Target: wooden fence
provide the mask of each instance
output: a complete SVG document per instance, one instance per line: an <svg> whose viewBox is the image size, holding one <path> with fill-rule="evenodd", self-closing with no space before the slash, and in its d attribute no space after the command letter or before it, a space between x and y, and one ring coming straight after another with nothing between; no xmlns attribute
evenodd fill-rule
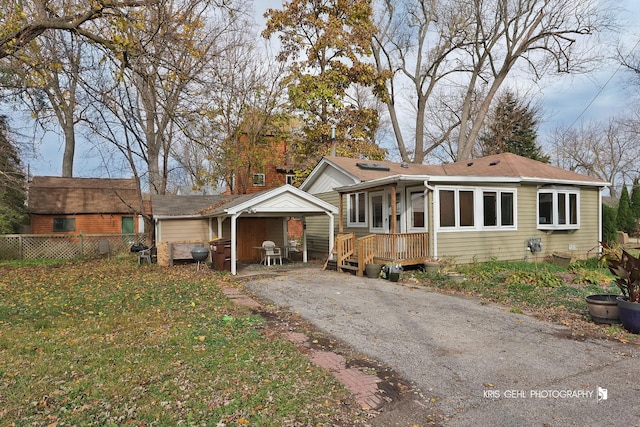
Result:
<svg viewBox="0 0 640 427"><path fill-rule="evenodd" d="M111 255L130 251L130 247L136 243L145 243L145 234L48 234L44 235L24 234L16 234L14 235L0 235L0 260L59 259L93 258L107 255L104 248L108 248Z"/></svg>

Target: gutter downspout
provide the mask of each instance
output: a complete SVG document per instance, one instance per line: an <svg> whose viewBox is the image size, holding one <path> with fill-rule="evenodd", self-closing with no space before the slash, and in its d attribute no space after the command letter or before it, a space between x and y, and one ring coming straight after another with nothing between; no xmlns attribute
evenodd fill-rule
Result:
<svg viewBox="0 0 640 427"><path fill-rule="evenodd" d="M602 253L601 252L600 242L602 242L602 229L603 213L602 198L602 194L605 188L606 187L601 187L599 193L599 197L598 224L598 254Z"/></svg>
<svg viewBox="0 0 640 427"><path fill-rule="evenodd" d="M424 184L425 189L424 193L425 195L425 199L430 200L432 217L433 219L433 226L431 232L433 236L433 246L432 257L437 260L438 258L438 235L436 231L436 213L438 205L435 198L435 187L429 185L428 179L425 179ZM429 199L429 192L431 192L431 198Z"/></svg>

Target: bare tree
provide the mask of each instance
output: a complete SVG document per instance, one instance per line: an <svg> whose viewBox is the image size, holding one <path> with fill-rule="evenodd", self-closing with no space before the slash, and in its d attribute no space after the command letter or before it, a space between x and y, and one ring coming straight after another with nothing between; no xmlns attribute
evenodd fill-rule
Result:
<svg viewBox="0 0 640 427"><path fill-rule="evenodd" d="M172 158L174 146L189 135L187 126L194 114L199 114L206 102L206 77L212 68L215 60L227 47L223 36L229 32L242 31L240 20L244 17L240 9L231 10L225 6L217 7L217 2L204 0L190 0L180 1L164 0L154 7L145 9L144 15L137 19L145 25L129 26L127 39L135 43L136 56L115 58L109 79L93 95L97 103L93 109L94 119L90 123L96 133L111 143L122 153L137 176L147 175L149 191L153 194L165 194L171 167L179 167Z"/></svg>
<svg viewBox="0 0 640 427"><path fill-rule="evenodd" d="M245 193L250 182L251 172L259 169L267 163L279 162L284 165L287 159L281 158L282 154L273 150L276 140L283 140L289 133L289 116L284 113L285 96L286 92L283 81L286 65L268 58L273 58L255 45L250 31L239 33L229 33L225 37L228 48L217 57L215 64L207 78L206 92L207 104L203 106L203 114L195 117L189 128L190 139L198 143L181 147L180 163L190 171L197 187L204 184L216 184L223 180L231 192L237 194Z"/></svg>
<svg viewBox="0 0 640 427"><path fill-rule="evenodd" d="M588 36L607 29L610 24L604 3L596 0L576 2L565 0L450 0L446 1L424 0L381 0L374 53L378 70L390 70L394 76L387 86L387 103L402 160L422 163L428 153L456 135L455 155L458 160L469 158L495 95L515 70L527 72L537 81L551 71L564 73L585 71L595 56L587 49L578 49L577 42ZM404 83L410 87L415 108L415 140L410 144L403 132L398 106ZM448 115L447 119L440 119L438 132L425 132L428 127L425 121L429 111Z"/></svg>
<svg viewBox="0 0 640 427"><path fill-rule="evenodd" d="M59 126L64 136L64 152L62 162L62 177L72 177L76 142L76 126L82 119L83 110L86 106L86 100L82 101L83 93L80 81L83 70L91 59L91 47L85 44L84 40L70 33L56 32L48 32L34 42L24 48L19 56L7 58L5 62L7 72L12 78L9 85L18 91L17 98L24 102L37 122L46 130L51 130L50 125Z"/></svg>
<svg viewBox="0 0 640 427"><path fill-rule="evenodd" d="M605 123L596 122L584 123L578 127L572 128L559 128L555 130L553 137L555 152L554 158L557 165L563 168L588 175L611 183L610 192L614 198L625 181L630 182L640 173L640 168L637 163L637 159L640 155L640 145L638 141L640 134L640 128L635 120L628 118L626 119L612 119Z"/></svg>

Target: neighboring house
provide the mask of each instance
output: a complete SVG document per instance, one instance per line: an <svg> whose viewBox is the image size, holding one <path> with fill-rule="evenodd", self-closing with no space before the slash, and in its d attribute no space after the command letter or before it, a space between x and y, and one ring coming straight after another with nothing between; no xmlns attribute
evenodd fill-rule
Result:
<svg viewBox="0 0 640 427"><path fill-rule="evenodd" d="M250 164L248 160L241 157L233 162L229 169L236 171L227 183L224 194L251 194L288 184L292 184L295 176L289 160L289 155L286 142L271 135L264 136L264 140L258 144L250 146L247 134L242 134L238 142L239 146L247 150L255 150L254 157L267 160L262 160L259 166Z"/></svg>
<svg viewBox="0 0 640 427"><path fill-rule="evenodd" d="M338 233L351 233L358 242L342 243L340 235L336 240L336 251L340 265L345 251L358 252L358 248L369 248L366 263L374 259L415 265L427 259L449 257L459 263L492 260L540 259L555 252L570 253L578 258L597 253L601 232L601 213L602 191L608 183L510 153L505 153L476 159L437 166L362 160L336 157L325 157L320 161L300 188L338 207L340 212L337 227ZM308 220L306 232L310 247L319 248L325 240L326 222Z"/></svg>
<svg viewBox="0 0 640 427"><path fill-rule="evenodd" d="M28 204L30 215L30 229L32 234L126 234L143 232L142 209L136 179L70 178L35 176L29 185Z"/></svg>
<svg viewBox="0 0 640 427"><path fill-rule="evenodd" d="M324 248L333 247L333 219L338 210L333 206L290 185L286 185L252 194L205 196L179 196L175 195L153 196L151 200L154 214L156 243L158 248L158 264L168 265L170 260L169 247L181 243L197 245L204 245L213 240L220 239L230 239L230 272L236 274L238 261L247 261L256 262L260 260L259 248L265 240L274 241L278 247L287 247L289 243L288 217L297 216L303 221L319 216L327 219ZM303 261L307 262L307 246L303 230L300 250L303 255ZM328 250L322 257L327 257Z"/></svg>
<svg viewBox="0 0 640 427"><path fill-rule="evenodd" d="M239 148L253 152L253 157L260 157L259 165L253 164L248 160L251 156L235 158L227 169L235 171L226 184L225 195L240 194L255 194L272 188L276 188L286 184L293 185L295 176L291 163L286 141L273 135L264 135L259 143L251 144L247 134L242 134L238 140ZM298 216L290 216L288 220L287 227L290 239L298 241L302 238L303 222Z"/></svg>

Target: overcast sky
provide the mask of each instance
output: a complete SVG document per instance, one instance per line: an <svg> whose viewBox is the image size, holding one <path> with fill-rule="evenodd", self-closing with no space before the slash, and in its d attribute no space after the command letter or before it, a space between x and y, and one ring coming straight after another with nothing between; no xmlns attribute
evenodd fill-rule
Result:
<svg viewBox="0 0 640 427"><path fill-rule="evenodd" d="M544 142L551 130L561 124L578 126L581 121L594 119L604 120L615 115L623 114L630 101L629 87L623 82L630 76L614 64L600 71L586 76L567 76L548 82L536 89L537 95L542 103L544 122L540 124L539 141ZM31 175L46 175L59 176L61 172L63 145L63 136L49 134L41 146L39 158L27 160ZM640 49L637 45L640 32L640 0L622 0L616 4L627 11L624 14L628 22L623 29L628 51L633 48ZM81 141L79 139L74 168L74 177L92 176L107 177L106 173L95 168L97 163L89 159ZM262 16L268 8L279 8L282 4L282 0L255 0L257 22L264 23Z"/></svg>

